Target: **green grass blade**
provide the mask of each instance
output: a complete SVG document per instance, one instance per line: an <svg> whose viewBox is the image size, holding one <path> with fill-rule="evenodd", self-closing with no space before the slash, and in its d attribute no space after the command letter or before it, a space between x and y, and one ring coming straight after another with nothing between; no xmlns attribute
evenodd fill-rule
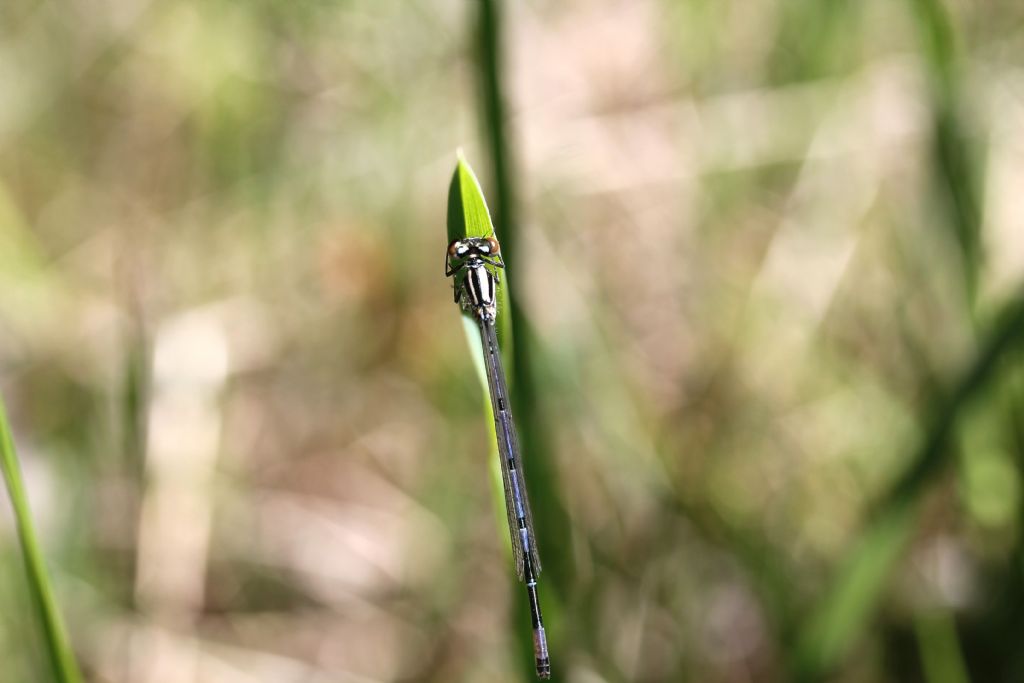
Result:
<svg viewBox="0 0 1024 683"><path fill-rule="evenodd" d="M474 172L460 151L449 189L448 216L447 223L449 241L469 237L484 237L495 234L484 195ZM481 385L487 425L490 437L492 488L499 522L503 530L502 537L506 539L507 549L511 555L510 540L504 530L506 523L502 478L498 456L493 413L483 361L483 351L478 324L471 315L463 311L462 320L468 346ZM497 331L505 368L511 367L512 358L511 353L512 338L507 287L507 273L498 287ZM513 376L509 372L508 383L513 384Z"/></svg>
<svg viewBox="0 0 1024 683"><path fill-rule="evenodd" d="M0 466L3 470L14 513L29 585L44 631L45 640L55 680L61 683L79 683L82 679L70 647L46 569L41 550L31 517L28 501L3 402L0 397Z"/></svg>

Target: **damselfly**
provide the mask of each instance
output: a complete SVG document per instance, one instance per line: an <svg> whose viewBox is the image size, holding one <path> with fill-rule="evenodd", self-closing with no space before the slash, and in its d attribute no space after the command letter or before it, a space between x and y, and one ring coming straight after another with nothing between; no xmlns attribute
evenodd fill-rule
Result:
<svg viewBox="0 0 1024 683"><path fill-rule="evenodd" d="M537 674L541 678L550 678L550 666L545 631L537 595L537 581L541 568L526 488L521 457L496 335L497 287L500 283L498 270L504 268L498 241L492 237L472 237L453 241L449 244L446 257L446 276L453 277L454 301L475 318L479 326L500 459L507 517L517 574L520 580L525 582L530 603Z"/></svg>

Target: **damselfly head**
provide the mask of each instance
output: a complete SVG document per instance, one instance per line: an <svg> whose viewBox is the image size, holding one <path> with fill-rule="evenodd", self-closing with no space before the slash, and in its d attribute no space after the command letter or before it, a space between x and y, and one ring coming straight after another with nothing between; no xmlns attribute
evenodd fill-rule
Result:
<svg viewBox="0 0 1024 683"><path fill-rule="evenodd" d="M497 255L500 251L500 245L495 237L491 236L487 237L471 237L453 240L448 246L447 252L450 259L463 259L473 255L477 255L485 257Z"/></svg>

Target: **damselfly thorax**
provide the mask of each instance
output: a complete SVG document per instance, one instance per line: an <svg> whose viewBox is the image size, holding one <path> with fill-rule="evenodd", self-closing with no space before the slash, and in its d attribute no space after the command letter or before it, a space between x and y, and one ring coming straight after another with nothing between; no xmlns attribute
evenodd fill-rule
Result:
<svg viewBox="0 0 1024 683"><path fill-rule="evenodd" d="M446 256L446 276L454 276L454 300L478 319L493 323L496 317L497 295L497 286L501 283L497 270L504 268L497 240L492 237L485 238L467 238L453 241L449 245Z"/></svg>

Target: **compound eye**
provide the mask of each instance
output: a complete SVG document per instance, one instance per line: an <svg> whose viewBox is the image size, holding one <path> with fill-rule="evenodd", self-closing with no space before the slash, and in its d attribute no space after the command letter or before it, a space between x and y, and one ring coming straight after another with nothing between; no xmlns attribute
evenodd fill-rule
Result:
<svg viewBox="0 0 1024 683"><path fill-rule="evenodd" d="M457 248L459 244L459 240L454 240L448 245L447 252L451 257L456 255Z"/></svg>
<svg viewBox="0 0 1024 683"><path fill-rule="evenodd" d="M489 248L489 253L496 254L500 252L500 247L498 241L492 236L485 239Z"/></svg>

